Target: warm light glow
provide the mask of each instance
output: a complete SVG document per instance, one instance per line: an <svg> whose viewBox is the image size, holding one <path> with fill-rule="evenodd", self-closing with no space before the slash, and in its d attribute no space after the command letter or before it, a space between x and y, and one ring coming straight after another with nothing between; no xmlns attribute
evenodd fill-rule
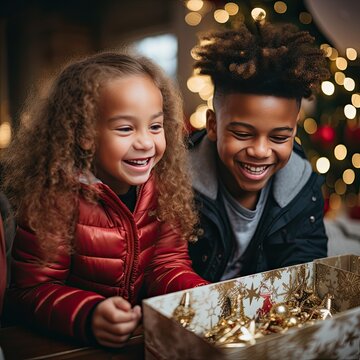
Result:
<svg viewBox="0 0 360 360"><path fill-rule="evenodd" d="M347 60L345 58L341 57L337 57L335 61L335 63L338 69L341 70L345 70L347 67Z"/></svg>
<svg viewBox="0 0 360 360"><path fill-rule="evenodd" d="M346 76L345 75L343 72L336 72L334 76L335 81L338 85L342 85L344 84L344 80Z"/></svg>
<svg viewBox="0 0 360 360"><path fill-rule="evenodd" d="M308 118L304 120L303 126L305 131L309 134L314 134L317 130L317 125L316 121L312 118Z"/></svg>
<svg viewBox="0 0 360 360"><path fill-rule="evenodd" d="M338 53L337 49L333 48L328 48L331 49L331 55L330 53L329 57L331 60L336 60L337 56L338 58Z"/></svg>
<svg viewBox="0 0 360 360"><path fill-rule="evenodd" d="M338 179L335 183L335 187L334 185L335 192L339 195L341 195L345 194L347 186L346 185L342 179Z"/></svg>
<svg viewBox="0 0 360 360"><path fill-rule="evenodd" d="M211 96L207 101L207 105L209 109L213 110L213 96Z"/></svg>
<svg viewBox="0 0 360 360"><path fill-rule="evenodd" d="M194 128L199 129L204 128L206 125L206 112L208 109L209 108L205 105L200 105L196 110L190 117L190 123Z"/></svg>
<svg viewBox="0 0 360 360"><path fill-rule="evenodd" d="M302 144L301 139L297 136L295 136L295 141L299 144L301 145Z"/></svg>
<svg viewBox="0 0 360 360"><path fill-rule="evenodd" d="M357 51L353 48L347 48L346 51L346 55L348 59L354 61L352 60L356 60L357 56Z"/></svg>
<svg viewBox="0 0 360 360"><path fill-rule="evenodd" d="M0 126L0 148L5 148L9 145L11 138L11 126L9 122L3 122Z"/></svg>
<svg viewBox="0 0 360 360"><path fill-rule="evenodd" d="M299 15L299 19L302 24L310 24L312 21L312 17L310 13L306 12L301 12Z"/></svg>
<svg viewBox="0 0 360 360"><path fill-rule="evenodd" d="M333 94L335 90L335 87L333 83L329 81L323 81L321 85L321 90L322 88L323 93L329 96Z"/></svg>
<svg viewBox="0 0 360 360"><path fill-rule="evenodd" d="M353 94L351 98L352 103L354 107L359 108L360 106L360 94L356 93L357 94Z"/></svg>
<svg viewBox="0 0 360 360"><path fill-rule="evenodd" d="M356 206L358 202L358 198L356 194L352 193L348 193L347 195L346 193L346 204L348 207L352 207Z"/></svg>
<svg viewBox="0 0 360 360"><path fill-rule="evenodd" d="M323 50L326 57L330 57L332 52L332 48L329 44L325 43L320 45L320 49L322 49Z"/></svg>
<svg viewBox="0 0 360 360"><path fill-rule="evenodd" d="M354 153L352 157L352 163L355 168L360 168L360 153Z"/></svg>
<svg viewBox="0 0 360 360"><path fill-rule="evenodd" d="M185 21L188 25L192 26L196 26L197 25L201 22L202 18L201 14L200 14L196 12L189 12L185 17Z"/></svg>
<svg viewBox="0 0 360 360"><path fill-rule="evenodd" d="M354 119L356 116L356 109L353 105L349 104L345 105L344 109L344 113L346 117L346 118L350 119Z"/></svg>
<svg viewBox="0 0 360 360"><path fill-rule="evenodd" d="M334 154L336 158L336 159L340 160L344 160L346 157L347 153L347 149L344 144L340 144L336 146L334 150Z"/></svg>
<svg viewBox="0 0 360 360"><path fill-rule="evenodd" d="M230 2L226 4L225 4L224 8L227 13L232 16L237 14L239 10L239 6L236 3Z"/></svg>
<svg viewBox="0 0 360 360"><path fill-rule="evenodd" d="M201 99L207 101L213 94L214 88L212 84L210 83L205 83L204 85L199 92L199 97L200 95Z"/></svg>
<svg viewBox="0 0 360 360"><path fill-rule="evenodd" d="M355 172L351 169L347 169L343 172L343 176L342 177L345 184L349 185L353 183L355 179Z"/></svg>
<svg viewBox="0 0 360 360"><path fill-rule="evenodd" d="M202 0L189 0L186 5L189 10L194 11L198 11L202 8L204 4Z"/></svg>
<svg viewBox="0 0 360 360"><path fill-rule="evenodd" d="M343 84L345 89L349 91L353 91L355 88L355 82L352 78L348 77L347 76L344 80L344 84Z"/></svg>
<svg viewBox="0 0 360 360"><path fill-rule="evenodd" d="M226 23L229 19L229 13L226 11L222 9L217 9L219 10L215 10L214 15L214 19L219 23Z"/></svg>
<svg viewBox="0 0 360 360"><path fill-rule="evenodd" d="M286 12L287 10L287 6L285 2L281 1L276 1L278 2L275 2L274 6L274 10L278 13L282 14Z"/></svg>
<svg viewBox="0 0 360 360"><path fill-rule="evenodd" d="M265 19L266 15L266 11L264 9L260 8L255 8L251 11L251 15L255 21L261 21Z"/></svg>
<svg viewBox="0 0 360 360"><path fill-rule="evenodd" d="M204 85L204 80L202 76L191 76L187 81L187 86L190 91L196 93L200 91Z"/></svg>
<svg viewBox="0 0 360 360"><path fill-rule="evenodd" d="M331 209L336 210L340 208L341 206L341 197L338 195L334 193L330 195L329 200L329 205Z"/></svg>
<svg viewBox="0 0 360 360"><path fill-rule="evenodd" d="M329 171L330 167L330 161L325 157L320 157L316 162L316 168L319 173L324 174Z"/></svg>

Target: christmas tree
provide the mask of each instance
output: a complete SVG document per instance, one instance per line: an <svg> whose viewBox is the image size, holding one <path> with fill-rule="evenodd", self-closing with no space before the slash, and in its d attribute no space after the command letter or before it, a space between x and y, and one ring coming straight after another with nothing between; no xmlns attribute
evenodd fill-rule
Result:
<svg viewBox="0 0 360 360"><path fill-rule="evenodd" d="M314 38L316 43L324 52L328 60L331 76L329 80L322 83L320 93L311 101L302 101L301 114L296 141L301 143L314 170L324 175L326 181L323 186L327 215L334 216L343 208L348 209L351 217L360 219L360 124L360 117L359 113L360 101L359 85L355 81L359 73L359 62L356 50L350 47L341 53L324 35L319 29L302 1L293 1L286 3L282 1L270 1L256 2L256 7L252 5L253 1L230 2L219 0L208 1L196 0L185 1L186 10L185 23L195 28L207 17L213 17L218 27L222 27L236 29L243 21L248 25L256 19L268 20L274 23L279 22L285 22L295 24L302 30L309 31ZM204 102L196 110L190 117L190 124L195 128L204 127L205 114L206 108L211 107L212 93L213 89L209 78L204 77L194 74L188 80L187 84L190 91L197 93Z"/></svg>

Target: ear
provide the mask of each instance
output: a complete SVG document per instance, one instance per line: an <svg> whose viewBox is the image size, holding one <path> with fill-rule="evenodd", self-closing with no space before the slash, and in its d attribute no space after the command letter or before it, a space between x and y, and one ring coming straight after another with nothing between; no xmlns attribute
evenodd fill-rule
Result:
<svg viewBox="0 0 360 360"><path fill-rule="evenodd" d="M217 139L217 133L216 120L216 116L213 110L209 109L208 109L206 113L206 124L207 134L208 138L212 141L216 141Z"/></svg>

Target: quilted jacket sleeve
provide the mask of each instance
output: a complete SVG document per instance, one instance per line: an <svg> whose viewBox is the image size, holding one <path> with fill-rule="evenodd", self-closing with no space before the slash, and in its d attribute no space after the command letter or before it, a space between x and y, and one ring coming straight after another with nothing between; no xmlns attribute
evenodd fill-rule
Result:
<svg viewBox="0 0 360 360"><path fill-rule="evenodd" d="M191 266L191 261L188 254L188 245L187 241L181 239L172 228L164 223L161 224L161 234L159 239L156 244L156 248L152 262L146 271L145 279L148 296L154 296L204 285L210 283L194 272Z"/></svg>
<svg viewBox="0 0 360 360"><path fill-rule="evenodd" d="M57 255L56 260L46 265L41 264L41 258L35 235L24 228L18 227L13 249L13 258L11 270L11 286L8 292L6 302L6 310L10 319L13 317L27 319L33 323L40 326L67 336L77 337L83 341L87 340L86 322L89 315L94 306L105 298L93 292L83 290L66 285L66 280L69 274L70 256L59 251Z"/></svg>

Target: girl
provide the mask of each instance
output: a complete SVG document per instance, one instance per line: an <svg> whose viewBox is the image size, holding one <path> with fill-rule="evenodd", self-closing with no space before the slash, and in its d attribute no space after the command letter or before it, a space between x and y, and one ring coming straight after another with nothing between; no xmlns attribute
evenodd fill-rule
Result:
<svg viewBox="0 0 360 360"><path fill-rule="evenodd" d="M182 141L183 127L179 95L157 67L148 60L115 53L101 53L68 65L56 80L48 97L36 106L30 114L30 121L22 124L15 139L4 156L5 174L4 187L17 212L18 228L13 250L12 280L7 302L9 312L23 318L28 318L49 329L85 340L95 339L101 345L119 347L126 341L139 322L141 315L140 307L135 305L144 296L152 296L201 285L208 283L193 272L187 251L187 243L184 239L191 233L196 217L192 207L192 194L185 168L185 148Z"/></svg>

